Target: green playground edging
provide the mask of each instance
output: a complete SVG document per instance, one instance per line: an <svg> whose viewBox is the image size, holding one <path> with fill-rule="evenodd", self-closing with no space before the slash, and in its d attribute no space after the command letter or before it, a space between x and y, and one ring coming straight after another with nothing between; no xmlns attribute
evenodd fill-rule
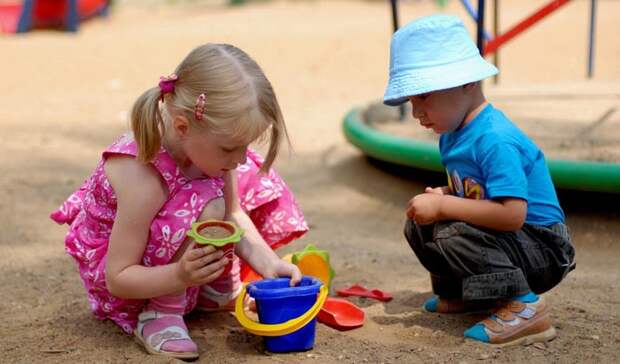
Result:
<svg viewBox="0 0 620 364"><path fill-rule="evenodd" d="M434 143L390 135L379 131L365 124L360 117L361 108L354 108L345 115L343 126L345 136L349 142L358 148L365 154L376 159L396 164L434 171L443 172L438 146ZM556 187L565 189L612 193L620 193L620 163L612 163L568 160L548 159L547 163L553 180Z"/></svg>

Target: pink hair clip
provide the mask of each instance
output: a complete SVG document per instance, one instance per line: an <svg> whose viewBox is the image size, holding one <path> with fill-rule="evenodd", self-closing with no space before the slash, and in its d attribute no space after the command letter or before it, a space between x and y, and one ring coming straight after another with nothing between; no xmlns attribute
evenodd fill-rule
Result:
<svg viewBox="0 0 620 364"><path fill-rule="evenodd" d="M203 119L203 115L205 110L206 95L202 92L197 98L194 115L197 121L198 120L199 121Z"/></svg>
<svg viewBox="0 0 620 364"><path fill-rule="evenodd" d="M172 74L168 76L160 76L159 89L160 87L160 99L163 103L164 99L164 95L168 93L172 93L174 92L175 84L178 79L177 75L173 73L174 74Z"/></svg>

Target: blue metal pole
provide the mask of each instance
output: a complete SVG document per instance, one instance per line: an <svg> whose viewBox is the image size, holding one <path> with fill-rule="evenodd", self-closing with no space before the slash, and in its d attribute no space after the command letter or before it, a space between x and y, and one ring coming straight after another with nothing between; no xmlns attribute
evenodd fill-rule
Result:
<svg viewBox="0 0 620 364"><path fill-rule="evenodd" d="M28 31L32 29L32 20L34 8L34 4L35 0L24 0L22 4L22 8L16 31L18 33L23 33Z"/></svg>
<svg viewBox="0 0 620 364"><path fill-rule="evenodd" d="M392 16L393 32L395 32L399 29L398 8L397 0L391 0L391 12ZM399 120L404 120L405 116L405 110L404 105L400 105L399 108Z"/></svg>
<svg viewBox="0 0 620 364"><path fill-rule="evenodd" d="M596 17L596 0L591 0L590 19L589 39L588 60L588 65L587 74L588 78L593 78L594 58L594 45L595 39Z"/></svg>
<svg viewBox="0 0 620 364"><path fill-rule="evenodd" d="M79 18L77 4L77 0L68 0L67 15L66 13L65 26L66 30L74 32L78 31L79 23Z"/></svg>
<svg viewBox="0 0 620 364"><path fill-rule="evenodd" d="M398 7L397 0L391 0L391 11L392 17L393 31L395 32L398 30L399 26L398 11Z"/></svg>
<svg viewBox="0 0 620 364"><path fill-rule="evenodd" d="M478 18L477 12L476 11L468 0L461 0L461 2L465 8L472 19L476 22L477 22ZM485 30L484 35L484 39L488 41L489 39L490 41L491 37Z"/></svg>
<svg viewBox="0 0 620 364"><path fill-rule="evenodd" d="M478 0L478 5L477 28L477 46L481 55L484 55L484 28L485 6L485 0Z"/></svg>
<svg viewBox="0 0 620 364"><path fill-rule="evenodd" d="M103 17L105 17L109 16L110 8L112 1L113 0L108 0L101 10L99 15Z"/></svg>

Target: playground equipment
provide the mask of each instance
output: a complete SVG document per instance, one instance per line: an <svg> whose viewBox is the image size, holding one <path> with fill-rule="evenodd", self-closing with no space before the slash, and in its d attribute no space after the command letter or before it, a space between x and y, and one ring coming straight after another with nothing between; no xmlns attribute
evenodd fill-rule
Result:
<svg viewBox="0 0 620 364"><path fill-rule="evenodd" d="M266 279L250 283L247 287L247 293L255 299L259 322L251 320L244 311L243 304L246 293L245 286L236 300L235 313L237 320L247 331L264 337L266 347L269 352L289 352L310 350L314 345L316 326L316 317L324 303L328 292L325 286L316 278L304 276L297 286L290 287L290 278Z"/></svg>
<svg viewBox="0 0 620 364"><path fill-rule="evenodd" d="M513 26L508 30L501 34L498 31L499 24L498 20L499 8L499 0L493 0L494 18L493 20L495 37L493 38L484 31L484 18L485 0L478 0L478 7L479 11L476 11L468 0L461 0L469 15L477 23L477 41L478 47L483 55L497 54L501 45L509 41L564 5L568 4L572 0L553 0L546 4L524 19ZM588 55L587 74L588 78L592 78L593 74L596 13L597 0L590 0L590 5ZM497 58L494 58L495 65L498 66Z"/></svg>
<svg viewBox="0 0 620 364"><path fill-rule="evenodd" d="M572 0L552 0L519 22L500 35L498 31L499 24L498 20L500 0L493 0L493 20L495 37L493 37L484 30L485 0L478 0L478 12L472 5L469 0L460 0L470 17L476 22L477 28L477 43L481 53L485 56L498 53L500 46L508 42L543 19L547 16L570 2ZM596 16L597 0L590 0L589 36L588 49L588 57L587 75L590 79L593 74L593 66ZM397 25L397 0L392 0L393 16L393 22ZM496 61L494 66L498 66Z"/></svg>
<svg viewBox="0 0 620 364"><path fill-rule="evenodd" d="M388 134L372 127L363 120L361 108L354 108L345 115L343 124L344 134L348 141L370 157L390 163L439 172L444 172L437 144L427 141ZM548 158L547 162L556 187L566 189L610 193L620 193L620 163L600 161ZM500 35L495 30L495 37L486 34L483 29L485 0L478 0L478 11L474 10L467 0L461 0L468 12L477 23L477 41L480 52L485 55L498 54L499 48L555 11L570 2L570 0L553 0ZM590 25L588 55L588 77L592 77L593 69L594 38L594 26L596 18L596 0L591 0L590 13ZM394 30L398 29L397 0L391 0ZM400 119L404 120L405 110L403 105L399 109ZM494 0L495 17L497 18L499 0Z"/></svg>
<svg viewBox="0 0 620 364"><path fill-rule="evenodd" d="M391 135L380 131L368 125L362 120L360 108L354 108L347 113L344 119L343 127L345 136L350 143L362 150L364 154L376 159L395 164L439 172L444 172L444 168L441 163L438 147L436 143ZM553 180L556 187L566 189L610 193L620 193L620 164L616 163L557 159L546 159Z"/></svg>
<svg viewBox="0 0 620 364"><path fill-rule="evenodd" d="M0 3L0 30L4 33L22 33L39 28L64 28L65 30L74 32L78 30L80 22L91 18L98 15L107 16L111 0L17 0L13 2L4 2Z"/></svg>

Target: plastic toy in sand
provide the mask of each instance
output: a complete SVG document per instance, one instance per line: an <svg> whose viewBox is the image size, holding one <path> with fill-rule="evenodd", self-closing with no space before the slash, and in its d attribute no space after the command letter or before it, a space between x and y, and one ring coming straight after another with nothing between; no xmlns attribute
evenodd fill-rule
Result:
<svg viewBox="0 0 620 364"><path fill-rule="evenodd" d="M363 326L365 317L365 312L354 304L348 301L342 299L327 297L323 306L318 314L317 319L320 322L335 329L343 331ZM298 266L302 274L316 277L326 285L328 290L335 275L334 271L330 264L329 253L324 250L320 250L313 244L308 244L302 251L286 255L282 259L289 261Z"/></svg>
<svg viewBox="0 0 620 364"><path fill-rule="evenodd" d="M365 318L365 312L354 304L344 299L327 297L326 301L318 314L317 319L319 322L336 329L342 331L348 330L363 326Z"/></svg>
<svg viewBox="0 0 620 364"><path fill-rule="evenodd" d="M303 276L299 284L291 287L289 278L266 279L253 282L247 285L247 292L255 300L259 323L248 317L244 309L244 303L246 292L246 287L244 286L236 301L235 315L240 324L249 332L264 337L266 349L271 352L292 352L312 349L314 345L316 329L316 317L319 313L327 297L328 292L325 285L315 277Z"/></svg>
<svg viewBox="0 0 620 364"><path fill-rule="evenodd" d="M334 271L330 264L330 260L329 253L324 250L320 250L313 244L309 244L300 252L292 253L291 262L299 267L302 274L312 276L317 278L326 285L327 289L329 290L332 280L335 275Z"/></svg>
<svg viewBox="0 0 620 364"><path fill-rule="evenodd" d="M377 289L369 289L363 286L358 284L353 284L355 285L335 290L338 296L346 297L353 296L370 298L385 302L392 300L392 295L381 290Z"/></svg>
<svg viewBox="0 0 620 364"><path fill-rule="evenodd" d="M326 284L328 289L330 288L331 282L335 274L334 271L329 262L329 253L323 250L318 250L314 244L308 244L302 251L287 254L280 258L289 263L297 265L302 274L312 276L317 278L322 282ZM253 282L262 279L262 276L252 271L249 272L251 273L242 278L245 283Z"/></svg>
<svg viewBox="0 0 620 364"><path fill-rule="evenodd" d="M224 249L224 256L230 258L230 262L225 266L224 273L229 272L232 267L232 260L235 244L239 242L244 231L231 222L218 220L206 220L208 221L197 222L193 223L191 229L186 235L194 239L197 244L202 245L212 245L219 249Z"/></svg>

